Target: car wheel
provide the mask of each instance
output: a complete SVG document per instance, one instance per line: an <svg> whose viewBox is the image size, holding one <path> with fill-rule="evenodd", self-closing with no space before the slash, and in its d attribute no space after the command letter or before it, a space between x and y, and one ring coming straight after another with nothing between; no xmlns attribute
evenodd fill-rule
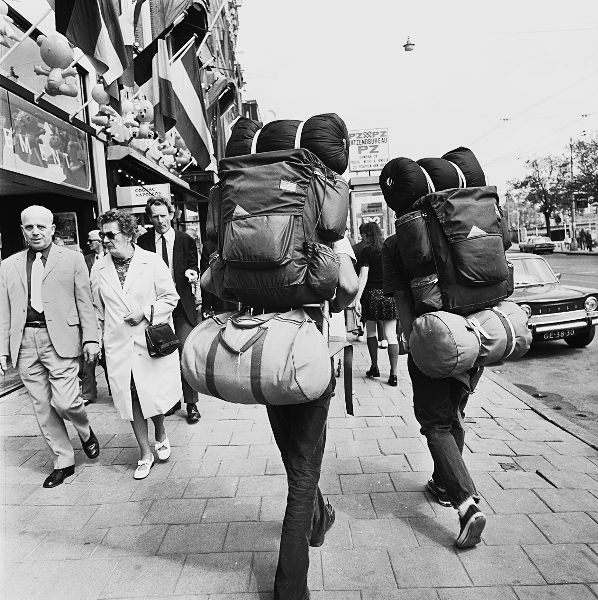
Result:
<svg viewBox="0 0 598 600"><path fill-rule="evenodd" d="M591 343L594 338L595 334L595 327L593 326L588 330L580 334L567 338L565 338L565 342L570 346L576 348L581 348L585 347Z"/></svg>

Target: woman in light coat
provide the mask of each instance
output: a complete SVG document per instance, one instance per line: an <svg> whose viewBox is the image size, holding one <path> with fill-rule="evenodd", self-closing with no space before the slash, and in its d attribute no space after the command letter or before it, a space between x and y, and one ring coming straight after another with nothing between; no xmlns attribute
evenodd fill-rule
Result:
<svg viewBox="0 0 598 600"><path fill-rule="evenodd" d="M134 215L118 210L111 210L99 216L98 223L106 254L94 264L91 273L92 294L102 334L103 346L113 401L121 417L130 421L140 449L140 458L134 477L140 479L146 478L154 462L154 457L149 443L147 418L152 418L155 430L155 449L160 460L167 460L170 455L170 446L164 426L164 413L179 400L182 394L179 359L176 352L164 357L149 357L144 333L149 323L152 305L154 309L154 323L172 322L172 312L179 298L169 270L160 256L136 246L137 224Z"/></svg>

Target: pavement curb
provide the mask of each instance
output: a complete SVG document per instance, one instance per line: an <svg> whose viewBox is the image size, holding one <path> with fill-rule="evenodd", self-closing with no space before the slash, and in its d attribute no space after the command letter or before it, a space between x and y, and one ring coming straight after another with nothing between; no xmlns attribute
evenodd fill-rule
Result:
<svg viewBox="0 0 598 600"><path fill-rule="evenodd" d="M545 419L589 446L598 451L598 437L592 434L581 427L575 424L527 393L507 381L501 376L491 370L491 367L487 367L484 371L484 375L489 379L520 400Z"/></svg>

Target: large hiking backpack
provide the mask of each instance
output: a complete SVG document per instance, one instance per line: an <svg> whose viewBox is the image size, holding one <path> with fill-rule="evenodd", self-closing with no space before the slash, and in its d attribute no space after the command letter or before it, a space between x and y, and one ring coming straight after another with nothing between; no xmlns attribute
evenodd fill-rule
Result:
<svg viewBox="0 0 598 600"><path fill-rule="evenodd" d="M403 266L410 283L417 315L433 311L442 310L459 314L466 314L498 304L513 292L513 267L506 259L505 251L510 245L507 223L503 217L495 187L487 187L452 189L426 195L415 202L409 211L397 218L395 225L400 262Z"/></svg>
<svg viewBox="0 0 598 600"><path fill-rule="evenodd" d="M309 150L296 149L227 158L220 161L218 189L212 191L210 205L210 236L218 240L219 254L212 259L209 271L202 278L202 286L209 285L209 290L228 300L233 299L246 305L268 308L295 307L332 299L338 283L339 260L328 244L344 237L349 206L349 190L345 180L328 168Z"/></svg>

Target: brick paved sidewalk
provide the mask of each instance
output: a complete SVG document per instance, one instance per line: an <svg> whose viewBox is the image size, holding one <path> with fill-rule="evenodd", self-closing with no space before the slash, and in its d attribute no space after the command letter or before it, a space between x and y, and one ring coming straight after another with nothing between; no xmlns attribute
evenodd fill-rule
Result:
<svg viewBox="0 0 598 600"><path fill-rule="evenodd" d="M360 377L368 367L365 343L356 343L355 417L345 417L341 380L331 411L321 487L336 509L337 519L322 548L312 549L309 582L313 600L483 600L596 599L598 595L598 451L542 417L508 389L501 387L492 375L483 378L469 406L466 459L482 496L482 507L489 520L479 547L459 552L453 545L459 527L454 509L440 507L423 489L431 471L431 459L413 416L405 358L400 356L399 387L393 389L384 383L389 373L382 355L380 382ZM146 481L131 478L138 455L130 425L116 417L99 370L100 402L88 408L103 449L98 461L89 461L79 449L75 476L53 491L40 487L52 467L28 401L22 390L2 398L5 527L4 562L7 599L83 600L141 598L191 600L270 600L286 492L285 476L262 406L236 406L206 397L200 398L201 423L190 427L181 413L167 419L167 431L174 448L169 462L155 465ZM71 427L74 444L81 446Z"/></svg>

